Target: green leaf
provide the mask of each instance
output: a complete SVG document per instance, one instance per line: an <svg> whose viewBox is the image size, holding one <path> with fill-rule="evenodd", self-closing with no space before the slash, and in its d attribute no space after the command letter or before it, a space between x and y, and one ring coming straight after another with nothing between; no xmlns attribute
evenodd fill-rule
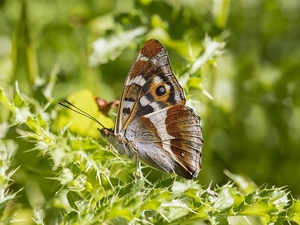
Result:
<svg viewBox="0 0 300 225"><path fill-rule="evenodd" d="M18 86L18 82L16 82L15 87L16 91L15 89L14 99L13 101L15 106L19 108L26 107L28 105L24 100L21 94Z"/></svg>
<svg viewBox="0 0 300 225"><path fill-rule="evenodd" d="M298 200L293 199L291 207L288 210L288 215L287 219L290 218L290 220L291 220L299 224L300 224L300 201Z"/></svg>
<svg viewBox="0 0 300 225"><path fill-rule="evenodd" d="M229 224L227 218L229 217L225 214L217 214L219 215L215 215L211 216L210 221L212 225L218 225L222 224L223 225L227 225Z"/></svg>
<svg viewBox="0 0 300 225"><path fill-rule="evenodd" d="M189 88L193 88L197 89L202 90L202 85L201 87L202 79L199 77L192 77L188 79L188 81L187 85Z"/></svg>
<svg viewBox="0 0 300 225"><path fill-rule="evenodd" d="M116 34L112 36L100 38L93 43L93 51L90 57L90 65L93 67L106 63L110 60L113 60L120 55L125 48L132 44L133 40L145 33L146 30L145 27L137 27L133 29L126 31L120 31Z"/></svg>
<svg viewBox="0 0 300 225"><path fill-rule="evenodd" d="M232 189L228 186L226 187L222 188L218 194L219 196L215 202L213 206L214 208L219 210L221 211L229 209L233 206L234 202L234 197L233 199L231 192L232 194Z"/></svg>
<svg viewBox="0 0 300 225"><path fill-rule="evenodd" d="M10 111L15 112L16 108L15 108L14 104L9 101L9 98L6 92L1 88L0 89L0 102L6 106Z"/></svg>
<svg viewBox="0 0 300 225"><path fill-rule="evenodd" d="M77 208L81 206L77 205L82 201L82 199L77 193L73 191L69 191L67 195L68 202L71 207L76 210L79 209Z"/></svg>

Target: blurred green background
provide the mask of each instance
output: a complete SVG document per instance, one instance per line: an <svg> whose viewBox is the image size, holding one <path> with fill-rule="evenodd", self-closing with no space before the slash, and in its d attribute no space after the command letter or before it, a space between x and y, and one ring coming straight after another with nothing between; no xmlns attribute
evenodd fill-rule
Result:
<svg viewBox="0 0 300 225"><path fill-rule="evenodd" d="M207 187L210 182L221 185L227 182L228 178L223 171L227 170L233 173L242 175L252 180L259 186L266 184L270 186L287 186L294 197L300 197L300 168L299 164L300 156L300 103L300 65L300 0L238 0L234 1L222 0L207 1L193 0L162 1L140 0L118 0L114 1L94 0L1 0L0 5L0 84L8 91L17 79L22 92L37 99L46 105L46 100L39 96L40 87L47 83L53 70L57 71L57 79L52 98L57 101L83 89L88 89L96 95L109 101L119 99L126 75L140 47L147 39L156 38L163 42L169 52L173 68L177 76L181 75L186 68L193 63L193 59L204 52L210 39L226 44L217 55L206 62L198 73L202 81L200 89L189 92L202 119L204 140L203 155L203 169L199 176L200 182ZM15 166L30 160L31 154L26 158L16 158ZM1 105L0 122L7 120L7 114ZM28 146L23 143L18 148L19 153L28 150Z"/></svg>

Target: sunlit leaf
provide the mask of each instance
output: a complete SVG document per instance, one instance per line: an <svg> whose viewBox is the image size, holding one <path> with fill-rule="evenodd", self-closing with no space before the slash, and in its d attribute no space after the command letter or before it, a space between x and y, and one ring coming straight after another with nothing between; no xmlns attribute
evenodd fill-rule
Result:
<svg viewBox="0 0 300 225"><path fill-rule="evenodd" d="M98 132L97 128L102 128L100 125L89 119L68 109L64 109L62 108L56 122L58 128L61 128L70 124L69 130L82 135L83 136L96 137L100 137L100 133ZM68 101L75 105L77 107L86 112L98 120L107 128L112 128L114 124L112 119L103 115L98 111L98 107L91 92L87 90L83 90L73 94L69 96Z"/></svg>

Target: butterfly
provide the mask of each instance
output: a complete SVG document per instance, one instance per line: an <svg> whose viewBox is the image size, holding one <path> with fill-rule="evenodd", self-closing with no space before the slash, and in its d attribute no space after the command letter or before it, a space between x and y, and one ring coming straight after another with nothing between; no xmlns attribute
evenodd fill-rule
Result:
<svg viewBox="0 0 300 225"><path fill-rule="evenodd" d="M86 116L95 121L103 127L99 130L102 135L106 137L115 150L122 154L126 154L130 158L135 157L139 160L148 165L159 170L177 174L187 179L193 179L197 177L201 169L202 147L203 143L201 121L200 117L195 113L193 109L185 105L186 101L185 95L183 90L176 78L172 70L168 54L166 49L158 40L149 39L140 50L130 69L124 84L117 115L115 129L107 129L98 121L66 100L65 103L58 103L64 106Z"/></svg>

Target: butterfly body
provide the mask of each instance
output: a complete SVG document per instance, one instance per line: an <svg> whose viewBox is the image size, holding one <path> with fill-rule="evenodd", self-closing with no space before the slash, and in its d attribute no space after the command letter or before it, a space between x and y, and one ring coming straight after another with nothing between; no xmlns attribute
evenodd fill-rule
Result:
<svg viewBox="0 0 300 225"><path fill-rule="evenodd" d="M183 90L172 71L167 51L159 41L151 39L142 47L136 59L131 67L125 82L116 121L116 125L114 131L105 128L100 131L118 152L128 155L130 158L135 156L143 162L155 168L166 172L175 173L188 179L196 178L201 168L201 150L203 142L202 135L202 129L200 125L200 117L194 113L193 109L185 105L186 100Z"/></svg>

